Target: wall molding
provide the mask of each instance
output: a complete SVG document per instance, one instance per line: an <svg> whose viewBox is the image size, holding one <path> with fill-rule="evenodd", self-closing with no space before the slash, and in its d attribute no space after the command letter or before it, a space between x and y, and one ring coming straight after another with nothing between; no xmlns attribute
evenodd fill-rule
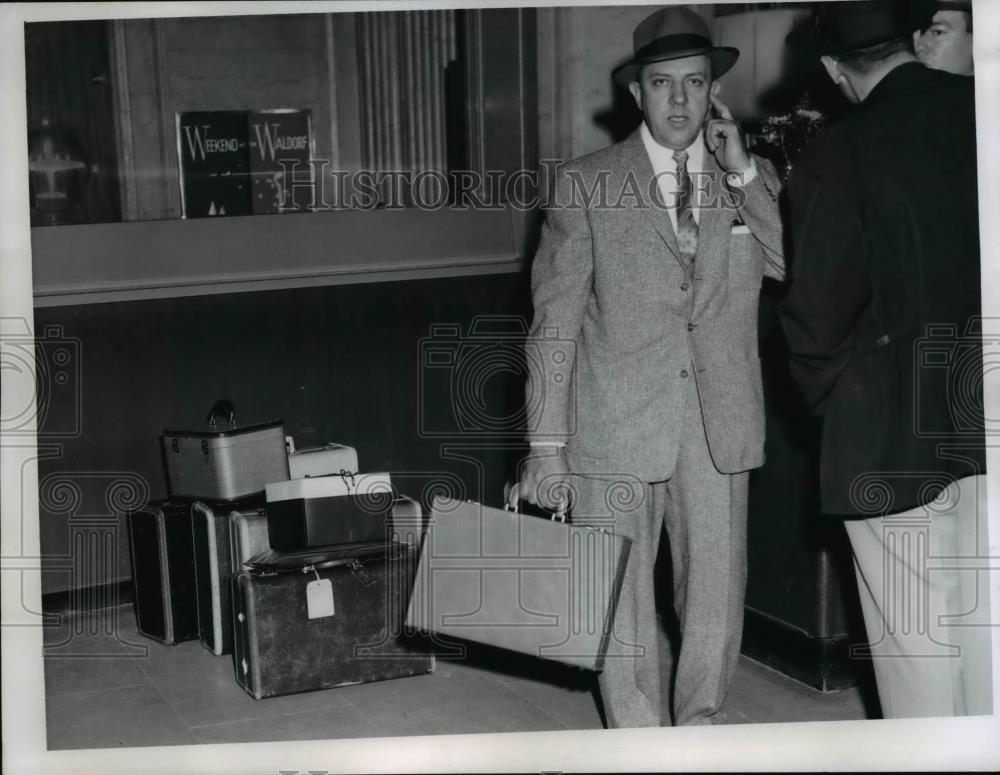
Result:
<svg viewBox="0 0 1000 775"><path fill-rule="evenodd" d="M36 228L32 233L35 306L45 307L316 286L518 272L524 268L522 215L509 209L470 211L405 209L212 218Z"/></svg>

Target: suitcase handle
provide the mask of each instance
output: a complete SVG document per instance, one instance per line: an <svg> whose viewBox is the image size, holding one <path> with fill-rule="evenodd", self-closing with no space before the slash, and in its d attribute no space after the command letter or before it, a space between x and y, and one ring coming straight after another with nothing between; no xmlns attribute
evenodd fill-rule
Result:
<svg viewBox="0 0 1000 775"><path fill-rule="evenodd" d="M347 544L327 548L327 553L321 549L283 554L272 549L266 550L246 560L244 564L254 573L266 574L296 572L315 567L320 570L362 562L367 559L385 558L390 560L405 556L408 544L394 543L390 545L381 543ZM330 554L341 555L331 557Z"/></svg>
<svg viewBox="0 0 1000 775"><path fill-rule="evenodd" d="M507 482L504 487L504 510L516 513L519 511L519 505L521 500L519 487L519 483L513 483ZM550 515L550 520L565 523L567 518L567 509L565 504L561 504L555 513Z"/></svg>
<svg viewBox="0 0 1000 775"><path fill-rule="evenodd" d="M206 422L213 428L217 427L217 420L220 418L225 419L229 427L235 427L236 423L236 414L234 405L232 401L226 398L220 398L213 403L206 418Z"/></svg>

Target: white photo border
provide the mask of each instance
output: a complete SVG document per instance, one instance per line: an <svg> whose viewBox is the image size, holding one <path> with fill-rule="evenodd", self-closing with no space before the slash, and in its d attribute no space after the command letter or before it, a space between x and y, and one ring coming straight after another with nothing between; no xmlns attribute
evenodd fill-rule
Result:
<svg viewBox="0 0 1000 775"><path fill-rule="evenodd" d="M308 772L685 771L836 770L847 771L995 769L1000 762L999 717L760 724L738 726L443 736L275 743L65 751L46 751L41 627L16 626L19 610L41 611L40 573L33 567L39 554L37 471L32 443L6 439L0 448L2 518L2 623L3 770L13 773L177 773ZM391 9L569 5L666 5L674 2L618 2L603 0L562 3L467 0L463 2L338 2L112 3L9 4L0 9L0 75L4 119L0 147L0 166L8 171L0 183L0 319L33 319L27 164L24 46L24 22L53 20L314 13ZM1000 39L1000 2L975 0L978 133L984 316L1000 316L1000 206L1000 51L992 43ZM1000 449L988 450L991 557L1000 556ZM5 373L0 398L6 405L25 405L24 381L9 381ZM1000 700L1000 628L994 628L993 696ZM992 622L1000 622L1000 569L991 573ZM986 407L1000 407L1000 386L995 374L986 380Z"/></svg>

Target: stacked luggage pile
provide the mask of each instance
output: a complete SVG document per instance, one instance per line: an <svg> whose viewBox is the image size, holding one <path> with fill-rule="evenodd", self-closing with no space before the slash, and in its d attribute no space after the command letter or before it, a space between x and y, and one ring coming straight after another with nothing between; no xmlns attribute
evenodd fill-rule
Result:
<svg viewBox="0 0 1000 775"><path fill-rule="evenodd" d="M236 680L255 699L432 672L433 657L420 642L404 635L404 619L415 576L422 529L421 506L395 491L389 473L359 473L356 449L336 443L297 452L281 421L238 427L232 403L222 400L213 406L204 429L165 431L162 438L170 495L127 515L137 623L140 633L169 645L196 638L214 655L232 655Z"/></svg>

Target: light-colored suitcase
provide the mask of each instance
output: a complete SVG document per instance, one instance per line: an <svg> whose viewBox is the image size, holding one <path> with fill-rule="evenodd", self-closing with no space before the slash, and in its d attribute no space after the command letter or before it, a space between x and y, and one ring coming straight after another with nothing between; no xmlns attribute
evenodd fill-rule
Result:
<svg viewBox="0 0 1000 775"><path fill-rule="evenodd" d="M291 479L332 475L345 471L351 473L357 473L359 469L356 449L350 446L333 443L328 443L321 447L294 450L289 455L289 467Z"/></svg>
<svg viewBox="0 0 1000 775"><path fill-rule="evenodd" d="M229 522L230 566L234 576L244 569L244 563L250 558L269 548L268 537L267 518L265 509L255 509L253 510L235 510L230 513Z"/></svg>
<svg viewBox="0 0 1000 775"><path fill-rule="evenodd" d="M593 670L602 670L615 614L631 543L629 539L606 530L573 525L442 497L435 498L406 620L408 626L433 634L477 642Z"/></svg>
<svg viewBox="0 0 1000 775"><path fill-rule="evenodd" d="M268 483L289 479L289 466L283 424L280 420L262 424L238 426L235 420L235 413L230 402L222 400L213 405L204 427L194 429L166 430L161 434L169 488L172 498L186 497L203 500L231 500L262 492Z"/></svg>
<svg viewBox="0 0 1000 775"><path fill-rule="evenodd" d="M231 577L233 573L230 543L230 514L235 510L249 510L263 506L263 500L259 495L233 501L195 501L191 508L191 525L193 540L199 639L206 648L217 656L232 652L232 598Z"/></svg>

